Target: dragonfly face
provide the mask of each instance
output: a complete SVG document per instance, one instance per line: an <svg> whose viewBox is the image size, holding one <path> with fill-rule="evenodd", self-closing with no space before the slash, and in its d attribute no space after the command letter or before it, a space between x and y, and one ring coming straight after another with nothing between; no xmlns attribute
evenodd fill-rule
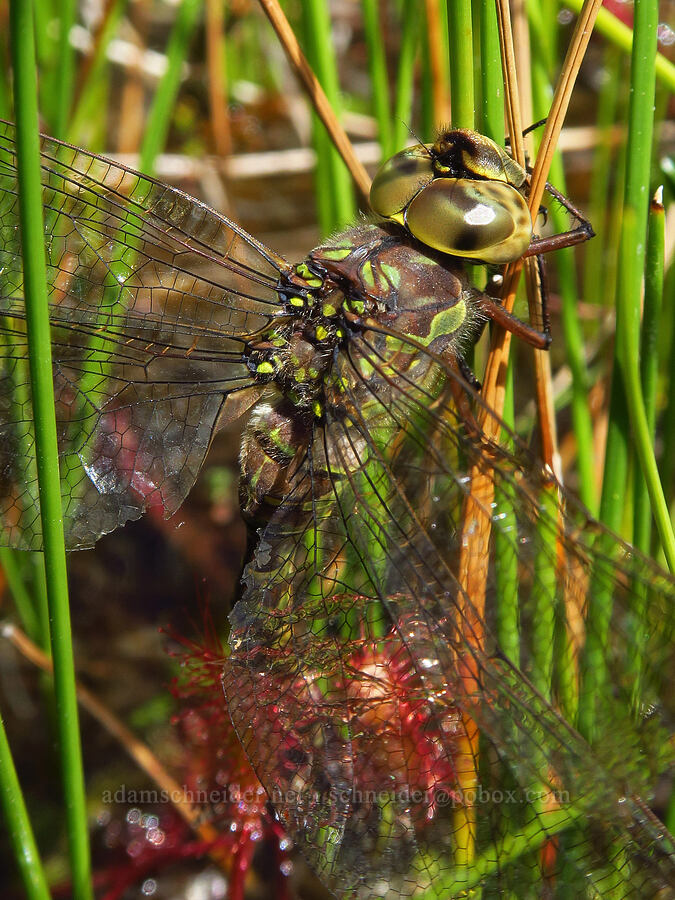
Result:
<svg viewBox="0 0 675 900"><path fill-rule="evenodd" d="M280 819L323 880L342 897L447 897L472 891L539 896L560 886L573 896L654 896L673 881L672 844L648 808L653 784L666 767L672 720L669 684L675 586L669 577L595 524L568 494L551 508L551 477L516 440L509 450L486 439L473 416L481 400L462 375L461 358L491 306L465 277L461 262L424 247L395 224L362 224L313 250L302 264L293 267L231 222L186 195L83 151L43 138L43 173L54 363L67 540L75 549L155 506L173 513L194 482L217 427L246 413L249 417L241 453L243 510L259 527L256 548L243 573L242 598L231 615L230 654L223 667L223 685L233 722ZM0 125L0 431L1 517L7 544L40 547L26 350L12 126ZM506 155L472 135L433 152L438 166L454 172L459 157L472 188L521 192ZM583 648L594 641L606 666L601 695L589 694ZM603 632L592 630L586 611L600 594L609 597L613 615ZM486 572L485 597L474 596L462 575L468 556ZM577 710L591 703L596 729L589 742L573 729ZM491 479L492 500L475 500L474 470ZM504 624L510 610L521 627L515 643ZM472 538L487 523L487 538L477 546ZM413 167L428 168L428 158L412 155ZM637 632L640 636L639 679L634 664Z"/></svg>

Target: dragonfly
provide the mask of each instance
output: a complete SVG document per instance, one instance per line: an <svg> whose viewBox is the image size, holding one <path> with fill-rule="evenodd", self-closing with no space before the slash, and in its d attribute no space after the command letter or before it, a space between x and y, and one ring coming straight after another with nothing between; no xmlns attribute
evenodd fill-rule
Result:
<svg viewBox="0 0 675 900"><path fill-rule="evenodd" d="M669 575L599 525L503 423L499 443L483 427L492 415L464 358L489 319L541 347L549 338L507 314L495 298L473 286L467 270L472 261L495 265L557 246L555 239L534 237L526 203L528 176L500 146L471 131L445 131L435 144L408 148L385 164L373 183L373 217L322 243L294 266L200 201L133 170L45 136L41 140L45 237L64 521L68 548L78 549L151 509L173 515L196 480L216 431L245 416L241 451L241 506L256 538L230 619L229 655L222 661L222 685L232 722L278 818L317 874L338 897L371 898L494 896L666 897L675 880L674 842L653 809L672 768L672 642L675 583ZM0 519L5 544L34 551L42 546L29 383L13 125L0 127ZM494 489L486 502L474 497L475 471L489 479ZM463 576L472 567L482 570L486 587L479 598ZM571 229L571 243L589 236L584 225ZM592 615L601 600L607 615Z"/></svg>

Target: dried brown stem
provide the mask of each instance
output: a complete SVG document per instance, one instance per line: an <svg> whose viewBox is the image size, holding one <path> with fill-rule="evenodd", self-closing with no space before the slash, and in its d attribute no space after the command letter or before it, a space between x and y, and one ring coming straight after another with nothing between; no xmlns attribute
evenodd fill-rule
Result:
<svg viewBox="0 0 675 900"><path fill-rule="evenodd" d="M370 189L370 177L356 156L350 140L335 115L326 95L303 53L291 27L277 0L260 0L260 4L268 17L285 51L290 63L304 87L317 113L327 130L336 148L346 165L358 189L367 202Z"/></svg>
<svg viewBox="0 0 675 900"><path fill-rule="evenodd" d="M228 156L233 152L227 101L227 90L225 78L225 61L224 20L222 0L206 0L206 43L210 121L216 153L221 156Z"/></svg>
<svg viewBox="0 0 675 900"><path fill-rule="evenodd" d="M475 466L471 472L471 490L464 505L462 549L458 569L458 579L464 590L464 600L459 600L466 631L466 640L473 646L481 646L483 639L483 627L488 568L485 564L490 538L491 520L489 513L494 496L494 484L491 472L482 466ZM589 0L581 14L556 92L532 178L529 207L533 222L538 213L554 148L569 101L576 74L590 35L590 26L602 0ZM479 418L484 433L490 439L498 439L503 405L511 333L495 327L483 387L484 406ZM525 161L521 121L508 0L496 0L504 74L507 120L514 158L523 166ZM466 759L475 761L462 776L462 787L471 786L477 780L478 736L468 713L464 715L465 737L461 743L462 754ZM504 278L504 304L508 310L512 310L518 280L523 264L522 259L506 267ZM478 690L479 685L475 662L469 653L459 663L468 691ZM472 810L467 810L458 822L468 846L473 846L476 828ZM552 419L552 396L544 391L539 399ZM553 459L553 443L543 451ZM592 8L595 12L584 14L586 8Z"/></svg>
<svg viewBox="0 0 675 900"><path fill-rule="evenodd" d="M553 154L567 109L578 71L590 37L594 20L601 5L601 0L587 0L579 17L558 83L531 178L529 202L529 208L534 221L540 207ZM510 341L509 334L496 329L485 375L483 392L487 404L499 414L503 408L503 388ZM506 269L504 291L504 304L508 309L512 308L522 262L518 261ZM515 148L523 143L516 115L509 119L510 132ZM499 0L498 6L507 5L504 0ZM510 73L510 67L505 65L505 71ZM489 417L494 427L496 419ZM507 99L511 92L507 86ZM518 131L510 130L517 127Z"/></svg>
<svg viewBox="0 0 675 900"><path fill-rule="evenodd" d="M425 0L427 30L429 53L429 67L431 75L433 113L435 123L439 126L450 121L450 92L444 73L442 61L443 46L439 0Z"/></svg>

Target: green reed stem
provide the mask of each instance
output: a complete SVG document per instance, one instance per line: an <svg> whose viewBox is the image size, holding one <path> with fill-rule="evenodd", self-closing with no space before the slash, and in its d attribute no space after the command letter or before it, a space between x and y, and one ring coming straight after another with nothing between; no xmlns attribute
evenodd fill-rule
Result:
<svg viewBox="0 0 675 900"><path fill-rule="evenodd" d="M617 327L617 347L626 387L628 406L633 433L633 438L656 525L668 567L671 572L675 572L675 538L666 501L661 484L655 457L652 439L653 426L649 420L642 394L642 389L638 364L639 356L637 332L625 327L619 332ZM638 216L633 206L627 206L624 212L622 231L620 282L632 286L636 293L621 289L617 295L622 304L621 313L623 320L632 320L633 314L631 303L636 295L639 303L642 271L638 264L645 259L644 251L636 252L642 233L642 222L637 226ZM617 308L617 324L619 312Z"/></svg>
<svg viewBox="0 0 675 900"><path fill-rule="evenodd" d="M617 118L620 93L624 84L621 72L623 57L615 47L611 46L605 49L602 66L607 75L599 89L596 119L597 143L594 151L591 171L588 206L589 215L596 234L593 240L593 252L586 254L584 269L583 298L587 303L600 305L610 289L612 298L616 292L613 288L615 265L609 261L615 254L609 240L611 233L609 226L611 219L608 207L611 185L616 174L615 165L616 150L613 146L612 128Z"/></svg>
<svg viewBox="0 0 675 900"><path fill-rule="evenodd" d="M448 7L449 18L451 97L452 125L456 128L474 128L474 97L472 17L470 0L449 0Z"/></svg>
<svg viewBox="0 0 675 900"><path fill-rule="evenodd" d="M59 19L60 25L58 58L54 76L56 80L56 115L54 121L54 136L64 138L67 132L67 127L71 111L75 78L75 50L70 41L70 34L76 20L77 10L77 0L61 0L59 7Z"/></svg>
<svg viewBox="0 0 675 900"><path fill-rule="evenodd" d="M78 136L86 124L93 116L93 106L97 101L102 74L107 64L107 49L112 39L117 33L119 25L128 5L128 0L114 0L113 8L107 13L102 33L97 42L95 56L89 68L86 83L79 86L75 105L68 129L69 140L74 143L78 143Z"/></svg>
<svg viewBox="0 0 675 900"><path fill-rule="evenodd" d="M8 57L9 49L4 41L0 43L0 118L8 119L13 118L11 111L11 88L8 75L10 69Z"/></svg>
<svg viewBox="0 0 675 900"><path fill-rule="evenodd" d="M494 1L490 0L481 0L479 11L481 63L481 110L480 119L482 132L501 145L504 138L504 92L498 27Z"/></svg>
<svg viewBox="0 0 675 900"><path fill-rule="evenodd" d="M351 178L343 162L317 117L313 115L315 146L317 154L317 188L324 201L319 203L322 231L325 235L346 224L354 217L356 210ZM322 0L303 0L302 6L304 31L307 56L336 114L340 114L342 106L336 61L331 33L331 23L327 6Z"/></svg>
<svg viewBox="0 0 675 900"><path fill-rule="evenodd" d="M633 29L623 23L613 14L606 9L601 8L595 21L594 30L623 51L630 54L633 44ZM668 88L671 92L675 91L675 66L663 54L658 53L655 60L655 74L661 84ZM561 4L573 10L578 13L583 5L583 0L561 0Z"/></svg>
<svg viewBox="0 0 675 900"><path fill-rule="evenodd" d="M57 80L58 76L57 58L59 46L53 34L53 23L59 14L50 0L33 0L34 10L34 22L36 51L39 69L42 74L38 85L39 89L40 108L49 123L49 131L54 132L53 119L56 111L58 86Z"/></svg>
<svg viewBox="0 0 675 900"><path fill-rule="evenodd" d="M645 272L645 285L640 350L640 378L646 418L649 431L649 444L653 447L656 419L656 400L659 364L659 342L661 323L661 312L664 283L665 217L663 204L655 196L650 207ZM651 511L649 503L649 494L639 472L635 470L634 479L634 544L646 554L651 552ZM658 196L662 198L662 188Z"/></svg>
<svg viewBox="0 0 675 900"><path fill-rule="evenodd" d="M517 666L520 662L518 552L513 539L517 532L517 525L512 496L508 497L506 489L496 499L502 517L494 532L495 557L500 561L495 573L498 585L496 607L496 631L500 649ZM498 28L494 2L490 0L482 0L478 8L480 31L481 65L481 81L480 92L482 100L479 118L482 133L499 143L504 139L504 96ZM513 366L510 358L508 367L502 416L506 424L513 427L515 417L514 404ZM508 447L508 442L502 437Z"/></svg>
<svg viewBox="0 0 675 900"><path fill-rule="evenodd" d="M77 900L93 899L81 750L80 746L64 542L53 387L49 319L48 315L38 131L37 89L32 4L23 0L10 0L10 21L14 75L14 93L17 124L17 161L27 330L29 347L37 463L50 621L50 628L65 810L71 861L73 897Z"/></svg>
<svg viewBox="0 0 675 900"><path fill-rule="evenodd" d="M140 152L139 170L152 174L157 155L164 149L188 52L202 9L202 0L181 0L166 50L167 68L157 87L148 116Z"/></svg>
<svg viewBox="0 0 675 900"><path fill-rule="evenodd" d="M579 289L573 248L566 248L553 254L553 263L558 275L558 287L562 302L561 315L567 362L572 376L572 389L571 406L573 425L577 448L577 465L579 481L579 493L582 501L592 512L597 513L597 492L595 483L593 450L594 442L592 421L588 401L590 385L586 364L583 335L578 313ZM546 72L553 68L553 60L544 58L538 48L547 46L533 34L532 46L533 60L532 88L534 120L547 116L550 104L551 90ZM551 203L548 212L555 231L563 232L570 227L569 215L558 203ZM553 158L549 179L562 193L567 192L561 154L558 150Z"/></svg>
<svg viewBox="0 0 675 900"><path fill-rule="evenodd" d="M374 113L378 128L378 136L383 160L388 159L396 151L392 138L392 127L389 92L389 79L386 62L385 46L382 37L382 27L377 0L363 0L362 6L364 30L368 54L373 107Z"/></svg>
<svg viewBox="0 0 675 900"><path fill-rule="evenodd" d="M409 135L409 130L412 120L412 112L414 81L415 63L418 45L421 20L421 10L419 5L415 3L404 3L402 11L401 34L401 42L396 76L393 121L393 134L394 148L399 149L404 146Z"/></svg>
<svg viewBox="0 0 675 900"><path fill-rule="evenodd" d="M512 486L506 483L495 489L495 501L500 512L500 521L494 525L495 558L498 562L495 569L495 576L497 585L496 616L496 632L500 649L515 666L520 666L520 652L521 638L520 633L518 559L518 547L516 542L518 530L514 504L515 498ZM509 360L505 390L503 417L506 424L512 427L514 420L514 393L512 360ZM512 447L512 442L502 434L502 443L507 447Z"/></svg>
<svg viewBox="0 0 675 900"><path fill-rule="evenodd" d="M624 517L631 422L626 394L630 391L634 429L642 430L646 423L640 414L639 381L637 377L637 346L634 337L639 331L641 280L644 269L647 204L653 123L654 83L654 60L656 49L657 10L650 0L637 0L635 7L635 34L631 64L627 162L624 189L624 210L620 251L622 275L618 280L616 303L617 308L615 363L612 382L608 434L600 517L611 530L619 532ZM599 584L589 595L586 644L582 656L583 689L579 712L579 728L589 740L593 737L596 704L601 703L606 687L606 670L605 651L613 604L611 590ZM649 467L649 453L644 445L644 435L636 434L643 470ZM613 554L610 538L602 539L602 553ZM653 505L657 499L656 487L653 483L649 491ZM632 361L626 357L635 354Z"/></svg>
<svg viewBox="0 0 675 900"><path fill-rule="evenodd" d="M8 585L23 629L32 639L44 647L43 643L40 639L40 628L38 616L33 602L24 580L16 551L6 547L0 547L0 564Z"/></svg>
<svg viewBox="0 0 675 900"><path fill-rule="evenodd" d="M648 231L642 328L640 346L640 381L650 452L654 442L656 414L656 399L659 359L659 339L663 286L665 240L664 209L660 200L662 188L651 203ZM642 695L642 676L647 630L644 626L645 610L649 588L644 583L637 581L632 585L634 617L635 624L631 638L633 653L629 662L634 705L636 709ZM649 556L651 550L652 512L649 492L641 474L641 464L634 460L633 467L634 501L634 545Z"/></svg>
<svg viewBox="0 0 675 900"><path fill-rule="evenodd" d="M7 831L28 900L49 900L50 894L46 878L32 830L13 760L2 716L0 714L0 802Z"/></svg>
<svg viewBox="0 0 675 900"><path fill-rule="evenodd" d="M666 488L668 495L672 497L675 487L675 391L667 391L665 406L659 429L662 433L663 449L660 464L662 480ZM668 337L667 346L664 356L667 361L667 369L664 374L665 380L668 385L675 384L675 311L667 303L664 313ZM675 265L671 264L665 274L664 285L664 296L669 297L675 295Z"/></svg>
<svg viewBox="0 0 675 900"><path fill-rule="evenodd" d="M669 569L675 572L675 539L656 464L650 426L642 395L638 364L639 356L638 340L642 281L645 269L648 210L647 198L649 189L655 88L656 35L658 24L658 9L646 0L638 0L635 9L635 37L631 75L632 87L629 111L628 154L620 257L622 275L617 293L617 354L623 373L634 440L660 538Z"/></svg>

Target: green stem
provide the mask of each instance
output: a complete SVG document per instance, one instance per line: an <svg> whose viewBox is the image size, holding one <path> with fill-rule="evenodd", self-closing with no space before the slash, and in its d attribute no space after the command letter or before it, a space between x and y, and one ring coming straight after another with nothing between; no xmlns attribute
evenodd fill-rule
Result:
<svg viewBox="0 0 675 900"><path fill-rule="evenodd" d="M451 97L452 123L454 128L474 128L473 46L471 5L470 0L450 0L448 6L449 18Z"/></svg>
<svg viewBox="0 0 675 900"><path fill-rule="evenodd" d="M661 313L664 282L665 223L663 203L655 197L652 202L649 217L643 314L640 348L640 379L649 433L650 447L654 442L656 415L656 401L659 361L659 339L661 324ZM636 471L634 479L634 544L646 554L651 552L651 510L649 504L649 493ZM662 187L658 193L662 198Z"/></svg>
<svg viewBox="0 0 675 900"><path fill-rule="evenodd" d="M494 571L497 585L496 622L496 631L500 649L515 666L520 666L520 631L518 557L518 546L514 537L518 534L517 521L514 504L515 498L512 486L505 481L504 485L495 489L495 498L500 514L499 522L494 524L495 558L499 561ZM513 426L514 416L513 360L509 360L505 390L503 418L507 425ZM512 447L511 439L502 436L503 446Z"/></svg>
<svg viewBox="0 0 675 900"><path fill-rule="evenodd" d="M604 37L613 44L626 52L630 52L633 45L633 38L634 30L622 22L613 14L606 9L600 8L594 26L594 31ZM675 66L663 54L657 53L655 60L655 74L659 81L672 92L675 91ZM568 7L578 13L582 8L584 0L561 0L561 5Z"/></svg>
<svg viewBox="0 0 675 900"><path fill-rule="evenodd" d="M50 895L44 871L35 841L13 760L2 716L0 716L0 800L8 836L14 852L28 900L49 900Z"/></svg>
<svg viewBox="0 0 675 900"><path fill-rule="evenodd" d="M98 37L96 48L96 55L89 68L86 83L78 86L75 107L68 127L69 141L73 143L79 143L79 136L83 128L94 116L93 105L99 101L102 74L107 64L106 54L111 41L118 31L119 26L128 4L128 0L114 0L114 6L107 14L102 33ZM90 148L89 144L85 145Z"/></svg>
<svg viewBox="0 0 675 900"><path fill-rule="evenodd" d="M420 7L415 3L404 3L402 12L401 41L396 78L393 121L393 132L394 148L399 149L404 146L408 137L412 114L414 74L421 20Z"/></svg>
<svg viewBox="0 0 675 900"><path fill-rule="evenodd" d="M65 138L72 104L75 75L75 53L70 41L70 34L76 20L77 6L76 0L62 0L59 7L60 19L59 50L57 67L55 74L57 87L56 94L56 118L54 124L54 135L60 138Z"/></svg>
<svg viewBox="0 0 675 900"><path fill-rule="evenodd" d="M630 424L627 391L631 393L633 425L640 431L644 424L632 385L625 382L637 374L637 354L632 365L626 359L639 328L641 281L644 266L648 187L653 126L654 87L654 63L658 12L651 0L637 0L635 7L635 34L631 63L631 82L622 235L622 265L626 277L620 278L617 285L615 366L613 375L603 489L599 516L612 531L620 531L626 505ZM612 592L599 584L591 591L587 619L587 638L582 657L583 690L579 713L579 726L586 739L593 740L596 703L601 704L606 687L606 646L613 605ZM609 538L601 538L604 551L611 555L613 549ZM649 466L644 446L637 446L644 466ZM644 437L637 434L638 443L642 444Z"/></svg>
<svg viewBox="0 0 675 900"><path fill-rule="evenodd" d="M337 68L331 37L331 24L327 7L321 0L304 0L303 5L304 28L308 57L334 111L339 115L341 108L341 99ZM325 132L322 124L317 119L314 126L315 144L318 160L326 160L323 178L327 183L319 189L329 195L333 221L323 220L322 229L329 232L343 226L355 216L355 205L351 178L340 156Z"/></svg>
<svg viewBox="0 0 675 900"><path fill-rule="evenodd" d="M501 144L504 138L504 91L501 66L501 60L498 27L494 1L490 0L481 0L480 7L481 84L482 107L481 112L481 130L487 136Z"/></svg>
<svg viewBox="0 0 675 900"><path fill-rule="evenodd" d="M149 174L153 173L156 156L164 149L178 91L181 83L183 68L189 48L202 8L202 0L182 0L171 33L166 51L167 68L158 85L149 113L140 152L139 170Z"/></svg>
<svg viewBox="0 0 675 900"><path fill-rule="evenodd" d="M22 627L31 638L42 646L40 623L34 604L26 587L17 556L17 551L6 547L0 547L0 563L12 596Z"/></svg>
<svg viewBox="0 0 675 900"><path fill-rule="evenodd" d="M389 93L389 82L384 44L382 37L382 27L377 0L363 0L362 8L363 12L364 31L368 50L368 55L373 107L378 128L378 136L383 160L388 159L395 151L392 138L392 128Z"/></svg>
<svg viewBox="0 0 675 900"><path fill-rule="evenodd" d="M651 438L652 430L643 399L638 362L639 358L637 332L624 327L617 335L618 340L617 347L625 384L633 438L651 504L652 510L668 566L671 572L675 572L675 538L665 497L662 489ZM637 216L634 207L627 206L624 212L621 249L621 282L634 287L637 293L618 291L618 299L621 304L621 314L624 321L631 319L633 314L632 304L636 295L639 303L642 270L639 266L640 258L644 261L644 252L636 252L643 231L637 227Z"/></svg>
<svg viewBox="0 0 675 900"><path fill-rule="evenodd" d="M652 461L656 416L656 397L659 357L659 339L663 286L665 234L664 223L664 209L660 199L662 192L661 188L651 204L649 223L645 275L645 287L640 352L640 386L634 388L640 405L643 397L649 451ZM635 625L632 630L631 642L634 649L629 663L634 705L637 710L642 694L642 681L647 630L644 626L648 587L637 579L632 588ZM650 554L652 514L651 495L640 473L641 462L634 465L633 483L634 487L634 544L646 554ZM634 358L627 363L636 369L637 365ZM634 371L630 383L637 381ZM637 348L633 346L632 351L637 353Z"/></svg>
<svg viewBox="0 0 675 900"><path fill-rule="evenodd" d="M558 273L558 287L562 302L561 317L567 362L572 376L572 392L571 405L574 433L576 438L579 493L582 501L593 513L597 514L597 495L593 453L594 439L592 422L588 401L590 386L585 356L583 336L578 313L578 283L574 251L571 247L555 252L553 263ZM536 50L538 42L533 40L533 107L535 120L545 116L549 110L551 93L546 72L553 62L540 57ZM566 187L561 155L558 150L553 159L549 176L552 183L565 194ZM562 232L570 227L569 214L556 203L552 203L549 212L555 231Z"/></svg>
<svg viewBox="0 0 675 900"><path fill-rule="evenodd" d="M38 130L37 89L32 4L23 0L11 0L10 21L14 75L14 93L17 122L17 159L21 237L23 246L24 281L38 475L50 622L50 636L52 650L65 808L72 872L73 896L78 900L93 899L81 750L80 746L64 542L53 387L49 318L48 314Z"/></svg>
<svg viewBox="0 0 675 900"><path fill-rule="evenodd" d="M618 177L616 169L617 156L613 143L612 129L619 109L619 99L623 83L622 76L622 66L623 58L615 47L611 46L604 51L603 68L608 75L599 89L596 119L598 141L593 153L588 204L589 216L596 233L593 243L593 252L586 254L584 269L583 298L587 303L600 305L607 292L614 298L615 292L612 288L614 265L610 266L610 258L615 258L615 249L610 242L611 231L608 224L611 220L608 205L611 186Z"/></svg>

